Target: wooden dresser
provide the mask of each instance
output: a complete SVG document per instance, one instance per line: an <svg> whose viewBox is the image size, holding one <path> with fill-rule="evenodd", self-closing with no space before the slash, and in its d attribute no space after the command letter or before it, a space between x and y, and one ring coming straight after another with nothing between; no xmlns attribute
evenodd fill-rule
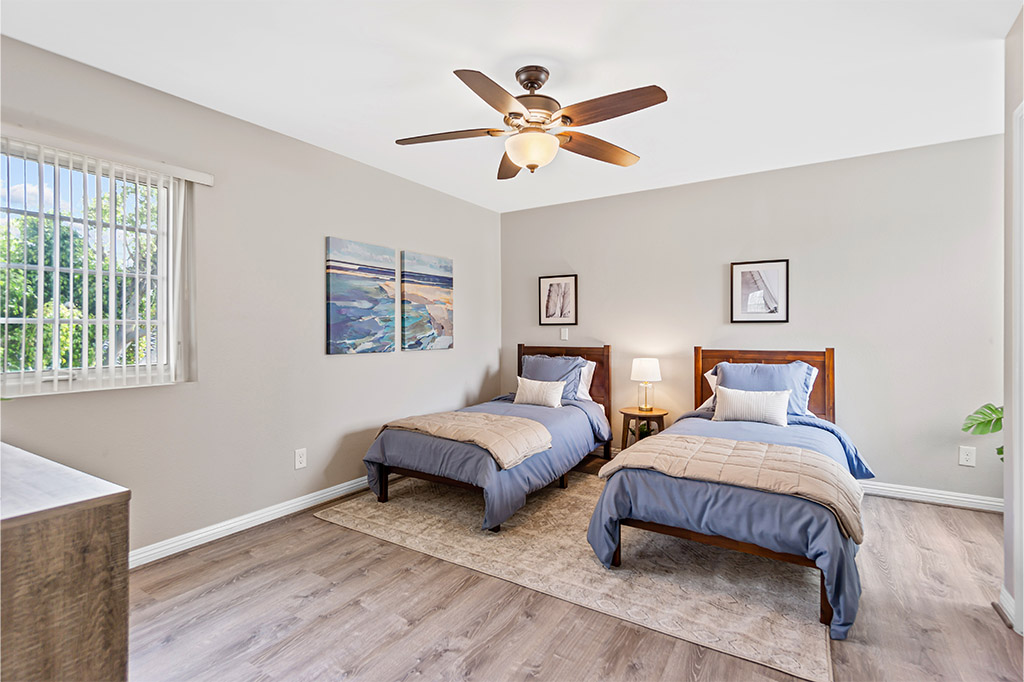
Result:
<svg viewBox="0 0 1024 682"><path fill-rule="evenodd" d="M127 574L129 490L3 443L0 448L0 622L0 677L5 680L127 680L128 578Z"/></svg>

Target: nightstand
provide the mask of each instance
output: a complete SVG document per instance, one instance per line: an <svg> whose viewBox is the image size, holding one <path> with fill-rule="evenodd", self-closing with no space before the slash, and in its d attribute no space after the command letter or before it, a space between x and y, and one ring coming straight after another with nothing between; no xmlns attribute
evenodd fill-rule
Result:
<svg viewBox="0 0 1024 682"><path fill-rule="evenodd" d="M664 422L665 417L668 413L667 410L656 408L650 411L642 411L635 407L621 408L620 412L623 416L622 443L620 448L625 449L628 445L630 422L635 421L637 431L641 423L647 423L649 431L653 431L653 425L657 424L659 433L665 429Z"/></svg>

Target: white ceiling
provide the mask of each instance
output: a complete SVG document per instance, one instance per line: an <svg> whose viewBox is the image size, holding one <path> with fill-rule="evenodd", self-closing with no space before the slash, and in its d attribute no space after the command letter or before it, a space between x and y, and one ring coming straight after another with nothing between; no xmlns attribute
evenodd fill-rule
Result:
<svg viewBox="0 0 1024 682"><path fill-rule="evenodd" d="M1003 125L1003 38L1021 7L1021 0L894 0L586 2L515 0L310 2L306 1L3 0L1 32L12 37L313 144L496 211L503 212L1000 133ZM620 168L562 151L550 166L502 182L495 179L504 140L486 137L399 148L396 138L457 129L501 126L500 117L451 73L460 67L481 70L516 95L515 69L530 62L548 66L552 76L542 92L567 104L642 85L660 84L670 96L666 104L581 129L639 154L636 166Z"/></svg>

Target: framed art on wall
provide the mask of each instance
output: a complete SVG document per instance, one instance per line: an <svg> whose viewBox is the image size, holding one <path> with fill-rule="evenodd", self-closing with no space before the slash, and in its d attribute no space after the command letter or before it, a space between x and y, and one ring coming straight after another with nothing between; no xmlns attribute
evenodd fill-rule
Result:
<svg viewBox="0 0 1024 682"><path fill-rule="evenodd" d="M788 259L739 262L731 263L731 323L749 322L789 322L789 290Z"/></svg>
<svg viewBox="0 0 1024 682"><path fill-rule="evenodd" d="M331 354L389 352L395 350L395 313L396 265L395 252L392 248L332 237L326 237L327 308L326 313L326 353Z"/></svg>
<svg viewBox="0 0 1024 682"><path fill-rule="evenodd" d="M401 274L402 310L403 327L402 332L402 350L414 350L448 349L453 347L453 261L449 258L403 250Z"/></svg>
<svg viewBox="0 0 1024 682"><path fill-rule="evenodd" d="M577 274L554 276L543 276L539 278L539 325L545 325L570 326L578 324L577 308L578 304Z"/></svg>

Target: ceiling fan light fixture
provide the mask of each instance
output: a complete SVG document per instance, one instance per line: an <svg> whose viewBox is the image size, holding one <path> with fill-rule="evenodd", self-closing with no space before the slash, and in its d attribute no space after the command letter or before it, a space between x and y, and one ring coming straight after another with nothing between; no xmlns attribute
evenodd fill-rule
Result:
<svg viewBox="0 0 1024 682"><path fill-rule="evenodd" d="M506 136L505 153L500 161L496 177L499 181L513 179L524 167L531 172L550 163L562 147L568 152L618 166L631 166L640 159L637 155L598 138L573 130L578 127L626 115L667 101L667 93L655 84L599 97L563 107L554 98L536 93L548 80L549 70L537 64L520 68L515 75L527 92L515 97L480 71L465 69L455 70L455 75L486 103L502 115L506 129L481 128L415 136L396 140L398 145L412 145L430 142L478 137L493 137ZM557 134L550 132L558 128L571 129Z"/></svg>
<svg viewBox="0 0 1024 682"><path fill-rule="evenodd" d="M532 173L538 168L549 164L555 157L560 146L558 138L539 128L527 128L507 138L505 144L506 152L513 163L522 168L526 168Z"/></svg>

